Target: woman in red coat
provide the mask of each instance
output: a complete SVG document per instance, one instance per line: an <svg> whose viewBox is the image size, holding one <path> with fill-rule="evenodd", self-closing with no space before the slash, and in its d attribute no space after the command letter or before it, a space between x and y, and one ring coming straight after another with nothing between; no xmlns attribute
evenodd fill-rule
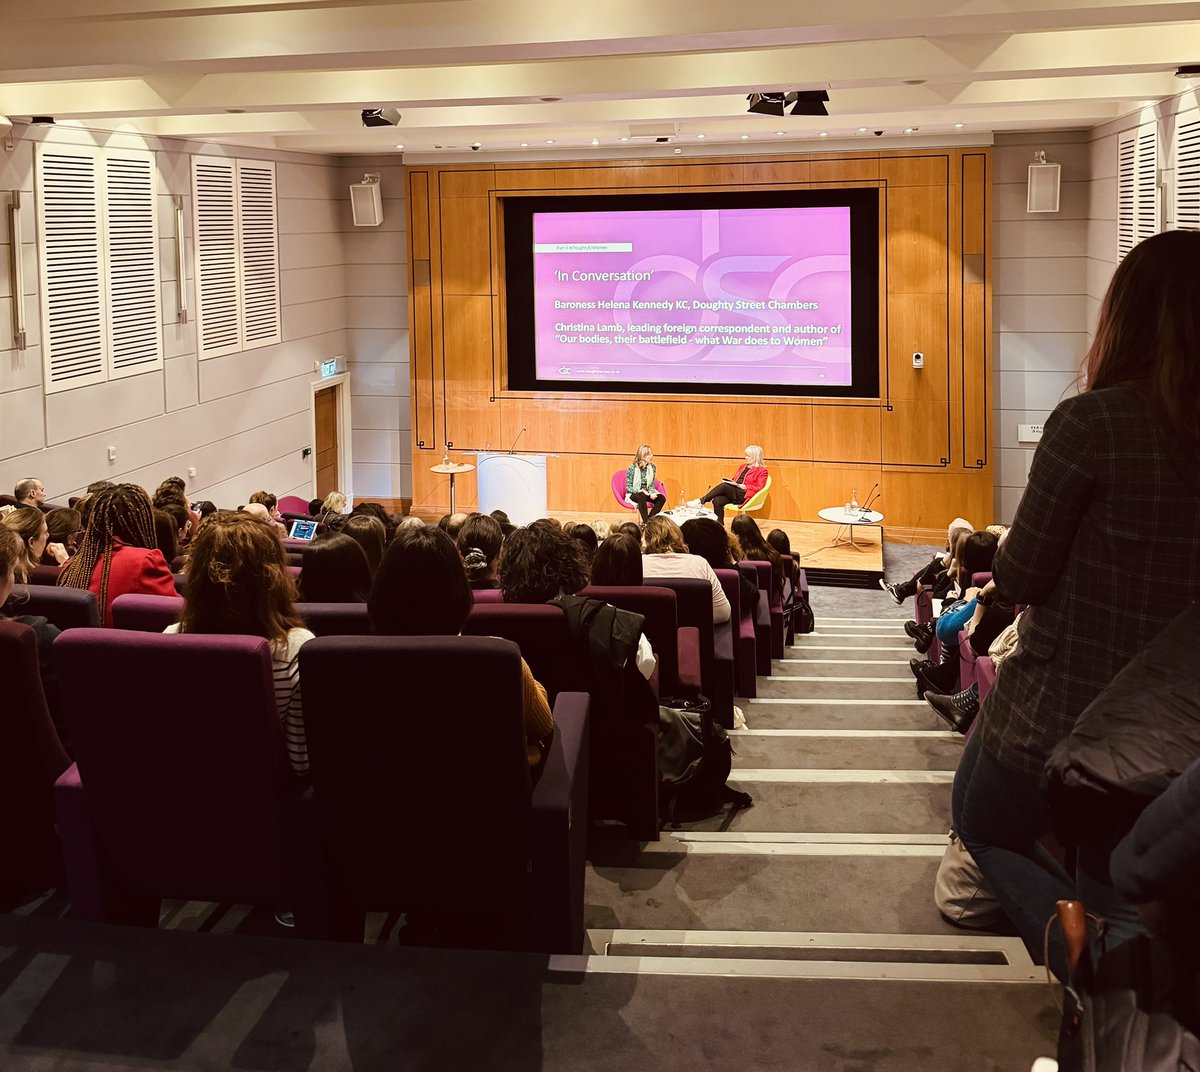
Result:
<svg viewBox="0 0 1200 1072"><path fill-rule="evenodd" d="M174 580L166 561L156 545L153 508L146 490L132 484L121 484L98 493L92 507L81 548L60 572L57 583L61 586L92 590L98 597L103 624L112 625L111 605L116 596L129 593L175 596Z"/></svg>
<svg viewBox="0 0 1200 1072"><path fill-rule="evenodd" d="M755 445L746 447L743 466L739 469L734 477L725 479L708 491L702 498L690 501L689 505L697 507L705 503L712 502L717 521L723 522L723 518L725 506L731 504L741 505L750 499L764 487L769 473L765 467L762 447Z"/></svg>

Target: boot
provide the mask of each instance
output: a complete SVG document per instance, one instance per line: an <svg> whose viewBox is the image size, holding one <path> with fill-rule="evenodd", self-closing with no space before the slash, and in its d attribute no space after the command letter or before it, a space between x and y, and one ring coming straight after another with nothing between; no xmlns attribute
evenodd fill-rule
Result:
<svg viewBox="0 0 1200 1072"><path fill-rule="evenodd" d="M935 693L952 694L958 691L959 660L955 658L929 669L921 669L917 674L917 692L918 698L924 698L927 691Z"/></svg>
<svg viewBox="0 0 1200 1072"><path fill-rule="evenodd" d="M935 669L937 665L926 658L919 658L915 657L909 660L909 666L911 671L915 677L919 677L922 671Z"/></svg>
<svg viewBox="0 0 1200 1072"><path fill-rule="evenodd" d="M933 620L920 624L910 620L906 622L904 628L907 635L914 640L914 645L918 653L923 654L929 650L934 639L936 626Z"/></svg>
<svg viewBox="0 0 1200 1072"><path fill-rule="evenodd" d="M924 698L931 708L945 720L955 732L966 735L980 709L977 685L973 683L968 689L949 695L927 692Z"/></svg>

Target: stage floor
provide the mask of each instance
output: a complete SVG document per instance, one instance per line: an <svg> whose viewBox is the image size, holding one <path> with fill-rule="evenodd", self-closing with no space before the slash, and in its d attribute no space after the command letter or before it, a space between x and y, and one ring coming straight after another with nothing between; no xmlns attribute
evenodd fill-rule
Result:
<svg viewBox="0 0 1200 1072"><path fill-rule="evenodd" d="M849 544L847 527L823 522L787 521L754 517L764 534L777 527L788 534L792 550L799 553L810 583L872 588L884 573L881 526L854 526L854 547ZM590 522L599 518L614 525L637 519L637 513L627 512L587 513L555 510L550 513L561 522Z"/></svg>

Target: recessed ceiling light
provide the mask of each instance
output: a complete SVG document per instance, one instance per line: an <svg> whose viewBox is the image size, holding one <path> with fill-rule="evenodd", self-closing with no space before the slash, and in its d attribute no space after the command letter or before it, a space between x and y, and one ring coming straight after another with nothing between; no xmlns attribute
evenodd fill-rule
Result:
<svg viewBox="0 0 1200 1072"><path fill-rule="evenodd" d="M482 147L482 143L477 141L478 142L471 143L471 148L476 151L477 151Z"/></svg>
<svg viewBox="0 0 1200 1072"><path fill-rule="evenodd" d="M705 139L706 135L704 133L700 133L695 136L699 139Z"/></svg>
<svg viewBox="0 0 1200 1072"><path fill-rule="evenodd" d="M629 141L629 137L621 137L619 140L620 142L625 143Z"/></svg>
<svg viewBox="0 0 1200 1072"><path fill-rule="evenodd" d="M398 144L394 146L398 150L402 150L405 148L404 144Z"/></svg>
<svg viewBox="0 0 1200 1072"><path fill-rule="evenodd" d="M958 122L953 125L957 129L961 129L966 125L962 122Z"/></svg>
<svg viewBox="0 0 1200 1072"><path fill-rule="evenodd" d="M862 134L868 133L868 128L866 127L860 127L859 129L858 127L858 132Z"/></svg>
<svg viewBox="0 0 1200 1072"><path fill-rule="evenodd" d="M740 136L741 140L746 140L750 137L749 136L748 134L743 134Z"/></svg>
<svg viewBox="0 0 1200 1072"><path fill-rule="evenodd" d="M530 144L526 142L523 142L519 144L521 148L527 148Z"/></svg>
<svg viewBox="0 0 1200 1072"><path fill-rule="evenodd" d="M909 134L913 133L917 128L912 127L908 127L904 129L904 133Z"/></svg>
<svg viewBox="0 0 1200 1072"><path fill-rule="evenodd" d="M820 131L819 134L820 137L827 137L828 135L828 131Z"/></svg>
<svg viewBox="0 0 1200 1072"><path fill-rule="evenodd" d="M785 133L785 131L776 131L775 134L777 136L783 136Z"/></svg>
<svg viewBox="0 0 1200 1072"><path fill-rule="evenodd" d="M590 143L594 146L598 146L600 143L598 138L593 138Z"/></svg>
<svg viewBox="0 0 1200 1072"><path fill-rule="evenodd" d="M552 145L556 143L555 142L554 139L547 139L545 143L548 145Z"/></svg>

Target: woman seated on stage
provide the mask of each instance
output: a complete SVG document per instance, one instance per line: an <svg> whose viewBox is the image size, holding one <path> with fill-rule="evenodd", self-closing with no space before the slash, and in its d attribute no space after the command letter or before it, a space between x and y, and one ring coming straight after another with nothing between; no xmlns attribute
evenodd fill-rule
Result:
<svg viewBox="0 0 1200 1072"><path fill-rule="evenodd" d="M634 461L626 470L626 502L636 506L643 523L650 517L659 513L665 505L665 496L655 488L656 470L650 446L643 444L637 448Z"/></svg>
<svg viewBox="0 0 1200 1072"><path fill-rule="evenodd" d="M696 507L711 502L717 520L723 523L724 509L729 504L741 505L758 493L765 485L768 473L764 463L762 447L750 444L745 451L744 462L733 478L725 478L717 485L709 489L703 497L690 501L688 505Z"/></svg>

